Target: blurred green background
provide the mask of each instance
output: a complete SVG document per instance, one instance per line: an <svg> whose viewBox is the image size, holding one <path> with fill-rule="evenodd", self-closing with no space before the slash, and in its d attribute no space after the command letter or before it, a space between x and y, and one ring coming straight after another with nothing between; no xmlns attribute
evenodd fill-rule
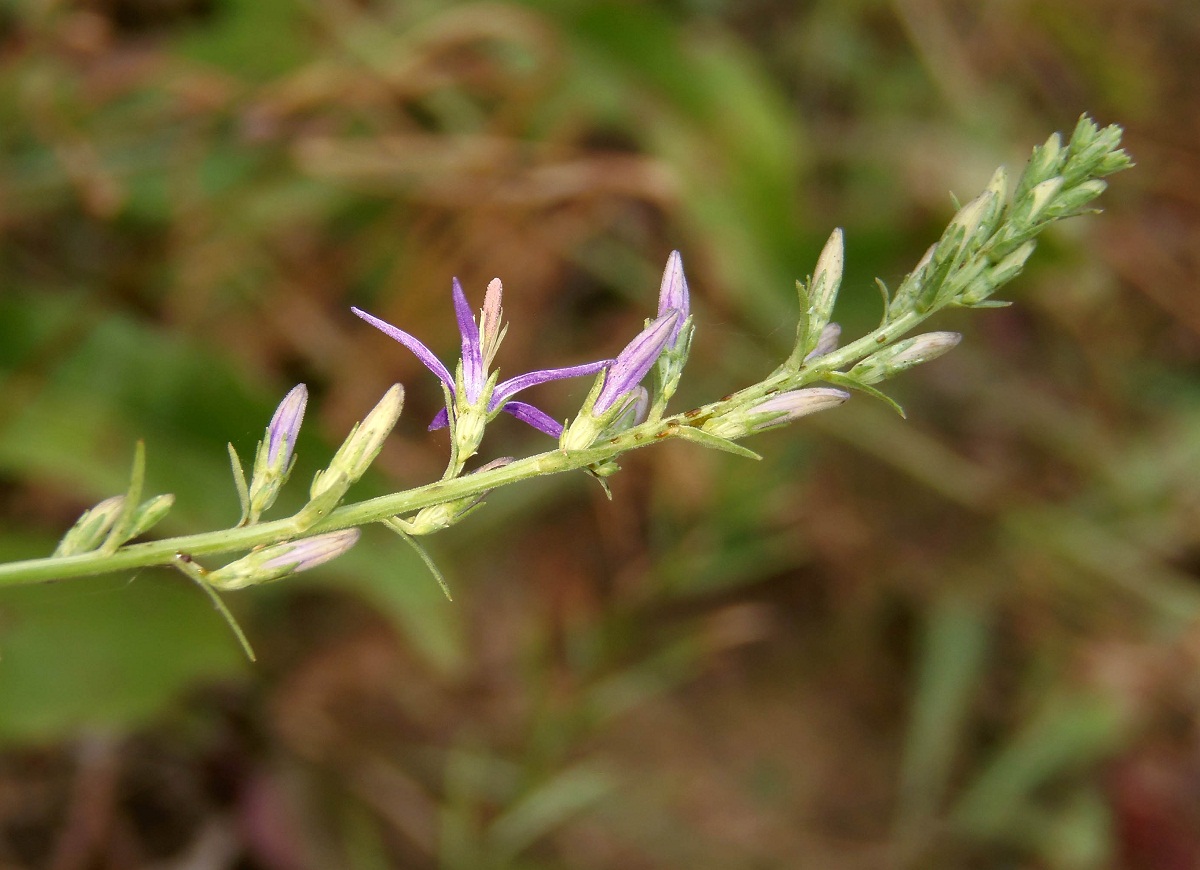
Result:
<svg viewBox="0 0 1200 870"><path fill-rule="evenodd" d="M408 409L361 497L429 482L445 465L445 434L424 432L442 394L413 357L348 314L357 304L413 332L448 357L456 348L449 279L459 275L476 305L489 278L504 279L512 328L498 361L504 374L612 355L652 311L666 253L682 250L699 328L680 403L700 403L760 378L789 350L795 291L834 226L847 229L847 274L836 316L852 334L878 319L877 275L894 286L941 231L954 206L1084 112L1124 126L1137 169L1115 177L1099 215L1052 230L1001 310L943 315L933 326L966 333L957 351L894 384L908 422L866 398L753 441L761 464L674 444L628 456L610 502L581 474L509 488L430 546L457 594L450 605L407 547L373 529L350 555L302 578L230 597L260 656L250 667L203 594L165 570L0 592L0 868L714 868L1194 868L1200 863L1200 6L1189 0L1059 0L1055 3L948 0L583 0L470 3L418 0L11 0L0 4L0 559L44 555L84 507L123 490L136 438L148 443L148 491L177 494L163 535L222 528L238 516L224 444L248 455L279 398L298 381L312 392L295 481L305 481L394 379L408 387ZM506 418L490 430L483 459L545 450L544 437ZM588 388L571 381L532 396L562 419Z"/></svg>

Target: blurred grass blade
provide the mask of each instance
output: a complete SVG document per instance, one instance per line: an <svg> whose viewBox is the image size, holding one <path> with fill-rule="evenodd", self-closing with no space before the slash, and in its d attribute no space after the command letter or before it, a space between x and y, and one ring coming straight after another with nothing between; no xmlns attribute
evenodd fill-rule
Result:
<svg viewBox="0 0 1200 870"><path fill-rule="evenodd" d="M1113 700L1098 696L1077 694L1051 698L1036 717L993 757L958 802L951 816L952 826L968 835L986 838L999 836L1012 827L1013 821L1025 815L1040 815L1033 807L1034 792L1056 777L1101 762L1121 738L1122 718Z"/></svg>
<svg viewBox="0 0 1200 870"><path fill-rule="evenodd" d="M915 677L916 687L902 761L897 826L903 835L912 836L935 816L943 799L956 756L962 747L964 726L985 664L991 633L991 614L983 605L958 592L949 591L932 604L921 641L920 660Z"/></svg>
<svg viewBox="0 0 1200 870"><path fill-rule="evenodd" d="M538 840L560 826L571 817L611 792L617 785L610 776L593 763L585 763L563 771L530 792L496 819L488 832L489 854L500 863L509 861Z"/></svg>

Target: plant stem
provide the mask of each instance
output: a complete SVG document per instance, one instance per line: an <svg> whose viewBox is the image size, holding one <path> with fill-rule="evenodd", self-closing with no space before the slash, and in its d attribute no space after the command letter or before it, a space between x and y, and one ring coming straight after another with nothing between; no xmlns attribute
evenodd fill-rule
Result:
<svg viewBox="0 0 1200 870"><path fill-rule="evenodd" d="M149 567L173 565L179 553L196 556L245 551L293 539L302 533L307 536L378 522L432 505L473 496L517 481L588 467L649 444L681 436L686 427L697 427L709 418L785 389L793 389L820 381L826 373L846 367L900 337L929 315L908 312L865 336L794 371L782 369L761 382L725 398L689 411L633 427L613 438L580 451L553 450L481 472L445 479L412 489L338 507L317 524L303 528L292 518L124 546L112 553L93 552L65 557L50 557L0 564L0 588Z"/></svg>

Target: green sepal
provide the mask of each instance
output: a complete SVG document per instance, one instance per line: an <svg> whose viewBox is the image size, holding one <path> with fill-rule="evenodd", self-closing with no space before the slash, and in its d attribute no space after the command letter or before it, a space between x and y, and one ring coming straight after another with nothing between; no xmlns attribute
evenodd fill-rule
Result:
<svg viewBox="0 0 1200 870"><path fill-rule="evenodd" d="M384 525L400 537L416 552L439 585L448 600L453 601L452 595L444 576L425 548L411 535L404 530L401 525L403 521L393 517L382 521Z"/></svg>
<svg viewBox="0 0 1200 870"><path fill-rule="evenodd" d="M671 428L672 434L676 436L703 446L719 450L748 459L761 460L761 455L735 442L692 426L679 426Z"/></svg>
<svg viewBox="0 0 1200 870"><path fill-rule="evenodd" d="M1010 307L1013 303L1007 300L1000 300L985 299L975 302L970 302L956 301L951 303L960 307L974 309L980 309L1003 308Z"/></svg>
<svg viewBox="0 0 1200 870"><path fill-rule="evenodd" d="M185 553L177 553L173 564L182 573L198 585L211 600L216 610L227 624L248 660L252 663L256 661L256 656L247 636L216 590L207 581L208 572Z"/></svg>
<svg viewBox="0 0 1200 870"><path fill-rule="evenodd" d="M135 513L139 505L145 477L145 448L143 440L138 440L135 446L135 452L131 477L124 504L103 544L98 548L98 552L105 555L111 555L132 536Z"/></svg>
<svg viewBox="0 0 1200 870"><path fill-rule="evenodd" d="M829 372L823 375L823 379L832 384L860 392L880 400L886 404L902 418L906 419L906 414L902 407L892 398L871 385L864 383L841 372Z"/></svg>
<svg viewBox="0 0 1200 870"><path fill-rule="evenodd" d="M237 526L244 526L249 518L250 506L248 484L242 463L232 443L227 443L228 452L230 457L232 471L241 509L241 514Z"/></svg>

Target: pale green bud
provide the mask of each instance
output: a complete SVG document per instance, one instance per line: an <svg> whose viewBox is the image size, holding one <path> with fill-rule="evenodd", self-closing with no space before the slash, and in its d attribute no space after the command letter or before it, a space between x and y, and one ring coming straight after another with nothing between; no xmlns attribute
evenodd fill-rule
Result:
<svg viewBox="0 0 1200 870"><path fill-rule="evenodd" d="M1059 133L1054 133L1049 137L1044 145L1035 148L1018 184L1016 199L1023 199L1034 186L1060 174L1066 157Z"/></svg>
<svg viewBox="0 0 1200 870"><path fill-rule="evenodd" d="M949 351L961 341L961 334L950 332L931 332L898 342L874 354L853 367L847 376L864 384L873 384L920 364L933 360Z"/></svg>
<svg viewBox="0 0 1200 870"><path fill-rule="evenodd" d="M404 391L400 384L394 384L361 423L355 425L347 438L339 448L327 469L317 474L310 490L311 499L315 500L335 491L339 497L364 474L380 451L386 439L394 427L403 409Z"/></svg>
<svg viewBox="0 0 1200 870"><path fill-rule="evenodd" d="M61 540L53 554L55 557L76 555L93 551L102 544L122 512L126 499L123 494L106 499L84 512Z"/></svg>
<svg viewBox="0 0 1200 870"><path fill-rule="evenodd" d="M1037 243L1033 240L1029 240L1004 257L992 267L988 275L988 279L992 288L998 287L1008 282L1017 276L1022 270L1025 264L1036 248Z"/></svg>
<svg viewBox="0 0 1200 870"><path fill-rule="evenodd" d="M842 228L836 228L827 241L818 259L812 280L808 287L809 307L809 329L819 332L830 320L839 290L844 268L844 234Z"/></svg>
<svg viewBox="0 0 1200 870"><path fill-rule="evenodd" d="M128 539L132 539L146 532L158 523L169 511L174 504L175 498L173 494L161 494L143 502L134 510Z"/></svg>
<svg viewBox="0 0 1200 870"><path fill-rule="evenodd" d="M1043 217L1043 213L1062 189L1064 182L1062 177L1056 176L1038 184L1031 189L1027 199L1018 205L1014 212L1014 221L1023 224L1032 224L1038 222Z"/></svg>
<svg viewBox="0 0 1200 870"><path fill-rule="evenodd" d="M961 208L952 219L945 234L947 238L952 238L956 229L962 229L963 244L969 246L976 237L982 226L987 233L991 229L984 226L985 219L993 220L995 216L997 195L990 189L984 191Z"/></svg>
<svg viewBox="0 0 1200 870"><path fill-rule="evenodd" d="M1090 179L1062 192L1050 208L1046 210L1045 215L1047 219L1053 219L1067 217L1077 213L1093 200L1102 194L1108 185L1105 181L1098 179Z"/></svg>

